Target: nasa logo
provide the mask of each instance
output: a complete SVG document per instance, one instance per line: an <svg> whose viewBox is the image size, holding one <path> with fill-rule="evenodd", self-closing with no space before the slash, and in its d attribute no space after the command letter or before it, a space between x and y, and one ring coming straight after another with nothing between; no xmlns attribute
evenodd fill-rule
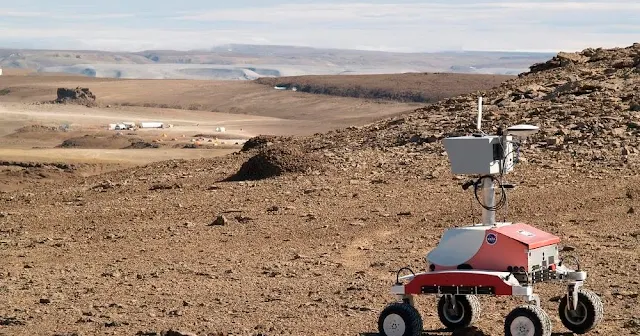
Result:
<svg viewBox="0 0 640 336"><path fill-rule="evenodd" d="M494 233L490 233L486 236L486 240L489 245L495 245L497 241L497 237Z"/></svg>

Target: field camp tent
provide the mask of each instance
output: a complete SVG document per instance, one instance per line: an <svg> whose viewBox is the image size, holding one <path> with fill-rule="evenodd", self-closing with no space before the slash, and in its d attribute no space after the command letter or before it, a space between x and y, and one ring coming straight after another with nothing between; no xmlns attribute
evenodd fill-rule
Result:
<svg viewBox="0 0 640 336"><path fill-rule="evenodd" d="M164 124L160 122L141 122L140 125L141 128L163 128L164 126Z"/></svg>

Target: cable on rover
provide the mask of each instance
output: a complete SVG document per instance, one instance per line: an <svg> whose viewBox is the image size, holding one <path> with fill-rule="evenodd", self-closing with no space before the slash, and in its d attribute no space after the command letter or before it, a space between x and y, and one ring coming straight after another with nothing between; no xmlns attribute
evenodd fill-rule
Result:
<svg viewBox="0 0 640 336"><path fill-rule="evenodd" d="M397 271L396 280L396 285L400 285L401 284L399 280L400 273L404 270L408 270L415 278L415 273L408 267L403 267Z"/></svg>
<svg viewBox="0 0 640 336"><path fill-rule="evenodd" d="M474 184L474 194L477 201L483 208L489 211L496 211L500 209L505 205L507 196L506 194L505 185L504 185L492 175L485 175L477 179ZM478 195L479 186L481 183L483 178L490 178L493 184L494 180L499 182L501 193L500 201L498 202L492 207L483 204Z"/></svg>
<svg viewBox="0 0 640 336"><path fill-rule="evenodd" d="M576 263L577 269L576 271L580 271L581 270L580 266L580 262L578 257L574 255L566 255L561 258L560 259L558 266L562 266L563 262L564 264L564 259L569 258L570 258L574 259Z"/></svg>

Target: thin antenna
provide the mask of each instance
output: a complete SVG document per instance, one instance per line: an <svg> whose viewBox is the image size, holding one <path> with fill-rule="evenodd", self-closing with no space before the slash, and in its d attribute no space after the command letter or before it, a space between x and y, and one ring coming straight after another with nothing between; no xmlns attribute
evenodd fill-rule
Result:
<svg viewBox="0 0 640 336"><path fill-rule="evenodd" d="M478 111L477 126L477 130L480 131L481 131L481 127L482 109L482 96L479 96L478 99Z"/></svg>

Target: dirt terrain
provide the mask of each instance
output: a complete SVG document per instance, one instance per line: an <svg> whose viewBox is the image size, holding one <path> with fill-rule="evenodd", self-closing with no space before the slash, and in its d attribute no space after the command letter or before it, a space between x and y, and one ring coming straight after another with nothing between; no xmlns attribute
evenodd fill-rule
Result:
<svg viewBox="0 0 640 336"><path fill-rule="evenodd" d="M132 164L148 163L159 159L211 157L226 154L241 147L244 140L259 134L288 135L309 135L349 125L363 125L384 117L405 113L423 105L320 95L298 92L283 92L256 83L242 82L171 80L132 80L98 79L90 77L29 72L10 69L0 79L0 152L5 159L10 161L9 177L1 181L0 190L13 190L29 183L30 177L15 173L15 161L32 160L50 165L61 160L78 164L89 164L90 169L82 165L74 168L75 174L101 172L108 164L109 170ZM434 74L431 81L454 84L466 79L458 89L469 93L487 86L472 75L442 75ZM108 123L154 121L174 125L158 131L144 129L128 132L117 132L105 130ZM417 83L410 76L399 74L393 84L416 85L428 93L437 88L428 81ZM73 96L79 94L94 99L81 102L92 109L75 104L51 104L55 102L67 102L68 97L55 97L60 92ZM41 175L54 175L47 182L61 175L55 171L34 175L38 182L43 182ZM214 132L219 127L225 127L225 133ZM371 83L366 77L359 77L365 83ZM88 90L89 96L83 94L82 89ZM16 178L20 183L12 183Z"/></svg>
<svg viewBox="0 0 640 336"><path fill-rule="evenodd" d="M303 132L307 134L332 129L347 124L362 124L387 116L409 111L421 105L387 103L340 97L328 97L302 93L284 92L252 82L173 80L128 80L96 79L87 77L23 76L0 77L0 90L6 89L8 93L0 97L4 102L39 102L51 100L55 95L58 87L88 87L97 97L97 101L103 106L143 107L154 108L153 112L164 112L178 109L194 111L230 113L236 115L260 116L274 118L310 121L311 130ZM273 134L288 134L272 130ZM468 91L478 89L469 85Z"/></svg>
<svg viewBox="0 0 640 336"><path fill-rule="evenodd" d="M441 142L443 137L474 131L476 94L467 94L366 125L299 137L264 137L249 139L243 151L220 157L159 162L98 175L69 179L0 194L0 248L4 261L0 267L0 334L11 335L195 335L376 335L378 313L394 299L389 292L399 268L409 266L416 271L426 270L425 254L435 247L445 228L478 222L480 213L471 191L461 190L466 177L452 175ZM494 133L497 127L523 122L541 126L541 131L520 148L520 163L507 179L518 186L508 193L508 206L497 218L529 223L561 237L563 254L576 254L589 276L586 286L601 296L605 309L604 321L590 335L632 335L640 333L639 284L636 274L640 270L639 171L638 167L639 126L640 45L612 50L589 49L577 54L561 54L520 77L483 92L486 102L484 131ZM504 316L521 302L509 299L486 298L475 335L502 335ZM545 283L535 288L552 320L554 335L571 335L561 324L556 310L563 286ZM418 298L426 335L450 336L452 332L441 330L433 297Z"/></svg>

